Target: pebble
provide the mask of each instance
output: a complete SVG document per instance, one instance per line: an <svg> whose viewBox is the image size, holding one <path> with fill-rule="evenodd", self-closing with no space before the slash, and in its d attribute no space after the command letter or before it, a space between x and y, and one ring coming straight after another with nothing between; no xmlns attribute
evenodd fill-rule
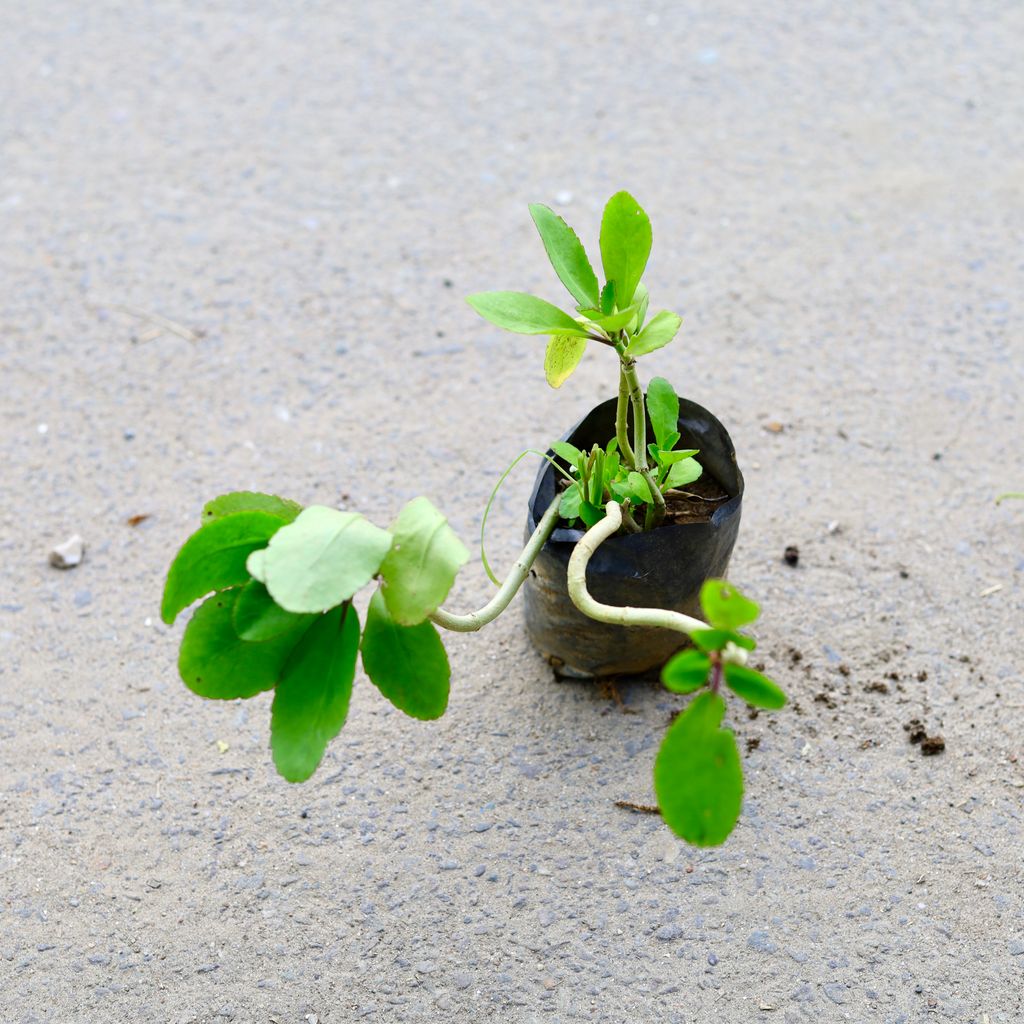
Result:
<svg viewBox="0 0 1024 1024"><path fill-rule="evenodd" d="M80 564L84 555L84 540L79 534L73 534L63 543L55 546L49 553L49 562L51 566L61 569L70 569Z"/></svg>

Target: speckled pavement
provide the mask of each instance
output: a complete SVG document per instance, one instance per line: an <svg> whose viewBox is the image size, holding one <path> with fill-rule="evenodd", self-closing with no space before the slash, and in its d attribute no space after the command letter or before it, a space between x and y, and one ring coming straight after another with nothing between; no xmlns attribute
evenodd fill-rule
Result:
<svg viewBox="0 0 1024 1024"><path fill-rule="evenodd" d="M1024 64L1024 7L1010 3L714 5L305 3L13 4L0 8L0 1015L7 1022L651 1022L1018 1022L1024 1020L1024 503L994 505L997 492L1024 487ZM748 487L732 578L764 605L760 654L794 701L774 717L729 710L744 752L747 796L739 827L723 849L695 851L615 800L649 801L652 756L679 698L643 684L622 686L623 707L590 685L558 684L525 639L519 606L480 635L451 638L454 685L449 715L433 725L404 719L361 679L347 726L311 783L294 788L275 776L267 748L269 697L217 706L192 697L175 675L178 636L157 618L162 573L208 496L247 487L360 510L384 525L411 495L429 495L471 544L494 479L522 448L544 445L615 387L614 363L596 351L558 394L543 384L541 341L495 331L460 301L468 292L505 286L560 298L525 208L533 200L556 205L594 252L602 202L622 186L638 196L653 219L652 304L685 314L681 338L643 365L716 412L732 431ZM532 469L513 474L491 519L493 557L508 566L518 550ZM482 604L491 587L474 558L449 604L458 611ZM86 539L85 561L65 572L47 565L49 549L75 531ZM902 727L914 717L945 738L945 753L924 759Z"/></svg>

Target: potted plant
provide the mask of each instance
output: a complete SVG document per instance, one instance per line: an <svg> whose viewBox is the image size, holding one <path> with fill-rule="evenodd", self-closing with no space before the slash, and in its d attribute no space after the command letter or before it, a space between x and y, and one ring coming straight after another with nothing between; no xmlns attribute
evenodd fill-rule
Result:
<svg viewBox="0 0 1024 1024"><path fill-rule="evenodd" d="M160 613L167 624L200 599L182 637L178 668L187 687L212 700L244 698L272 689L271 746L278 773L293 783L309 778L345 722L358 656L369 679L394 706L417 719L438 719L446 710L451 672L439 629L478 631L504 611L527 580L527 628L539 649L561 670L585 676L632 673L663 665L661 679L672 692L698 694L668 729L654 764L654 787L665 823L688 842L707 846L725 841L739 815L743 778L733 733L721 727L727 689L757 708L779 709L787 699L774 682L744 664L755 641L741 630L757 617L759 607L722 579L738 528L743 486L728 433L709 412L678 398L668 382L656 377L643 392L636 361L672 342L682 320L667 310L648 317L648 293L641 280L652 245L651 221L629 193L619 192L605 206L600 235L603 287L574 231L546 206L530 208L553 268L576 302L572 315L534 296L513 292L482 292L467 300L480 315L510 331L548 336L544 373L555 388L568 378L591 343L613 350L619 371L618 396L594 410L548 452L532 496L525 549L492 599L475 613L455 614L442 606L469 553L430 500L415 497L386 530L353 513L252 492L231 492L206 503L200 526L170 564ZM370 585L375 586L362 624L352 599Z"/></svg>

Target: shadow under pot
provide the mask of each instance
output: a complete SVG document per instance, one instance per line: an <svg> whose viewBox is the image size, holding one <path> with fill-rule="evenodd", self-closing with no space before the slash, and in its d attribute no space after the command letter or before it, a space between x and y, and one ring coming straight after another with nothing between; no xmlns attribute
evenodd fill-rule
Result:
<svg viewBox="0 0 1024 1024"><path fill-rule="evenodd" d="M700 479L686 488L691 496L669 491L670 521L649 532L617 535L602 544L588 564L587 587L598 601L611 605L669 609L700 618L699 591L706 579L725 576L739 528L744 484L731 439L720 421L699 404L680 398L677 447L700 449L696 459L704 467ZM582 679L646 674L658 669L688 641L683 634L665 629L611 625L589 619L574 606L567 592L567 566L574 547L585 531L561 527L555 530L536 560L524 588L526 623L531 642L561 676ZM611 399L594 408L563 438L586 452L596 443L604 447L615 434L616 399ZM530 501L526 532L529 537L557 493L560 476L546 461L537 477Z"/></svg>

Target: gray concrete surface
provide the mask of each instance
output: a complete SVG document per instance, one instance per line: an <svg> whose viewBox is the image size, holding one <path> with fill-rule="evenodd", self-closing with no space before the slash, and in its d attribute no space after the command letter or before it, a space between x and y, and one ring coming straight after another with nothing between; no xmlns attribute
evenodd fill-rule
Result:
<svg viewBox="0 0 1024 1024"><path fill-rule="evenodd" d="M1018 3L564 4L6 3L0 9L0 1013L2 1022L732 1021L1024 1021L1024 680L1024 506L993 505L994 493L1023 483L1024 9ZM482 634L451 640L455 682L449 715L436 725L404 720L362 681L347 726L312 783L293 788L274 776L267 746L269 698L218 706L191 697L175 676L177 636L156 617L163 570L207 497L229 488L274 489L305 502L345 503L383 522L417 492L440 503L469 542L495 476L521 448L546 443L612 387L614 367L597 352L558 395L544 386L538 340L499 335L460 302L467 292L500 286L560 294L525 211L528 201L558 202L593 250L603 199L628 186L653 215L656 249L647 279L656 303L686 313L682 339L647 363L729 423L747 476L749 494L732 577L764 603L763 658L796 700L777 717L730 714L744 743L748 793L740 826L724 849L696 852L613 801L649 799L652 756L677 698L639 684L623 687L626 711L584 685L557 685L525 640L517 610ZM493 554L506 565L517 549L531 472L513 477L493 519ZM915 715L946 737L945 754L924 760L901 728ZM85 561L65 573L47 565L49 547L77 530L87 541ZM468 610L490 586L472 562L451 604ZM124 309L161 314L203 336L193 344ZM789 543L802 549L796 571L780 562Z"/></svg>

